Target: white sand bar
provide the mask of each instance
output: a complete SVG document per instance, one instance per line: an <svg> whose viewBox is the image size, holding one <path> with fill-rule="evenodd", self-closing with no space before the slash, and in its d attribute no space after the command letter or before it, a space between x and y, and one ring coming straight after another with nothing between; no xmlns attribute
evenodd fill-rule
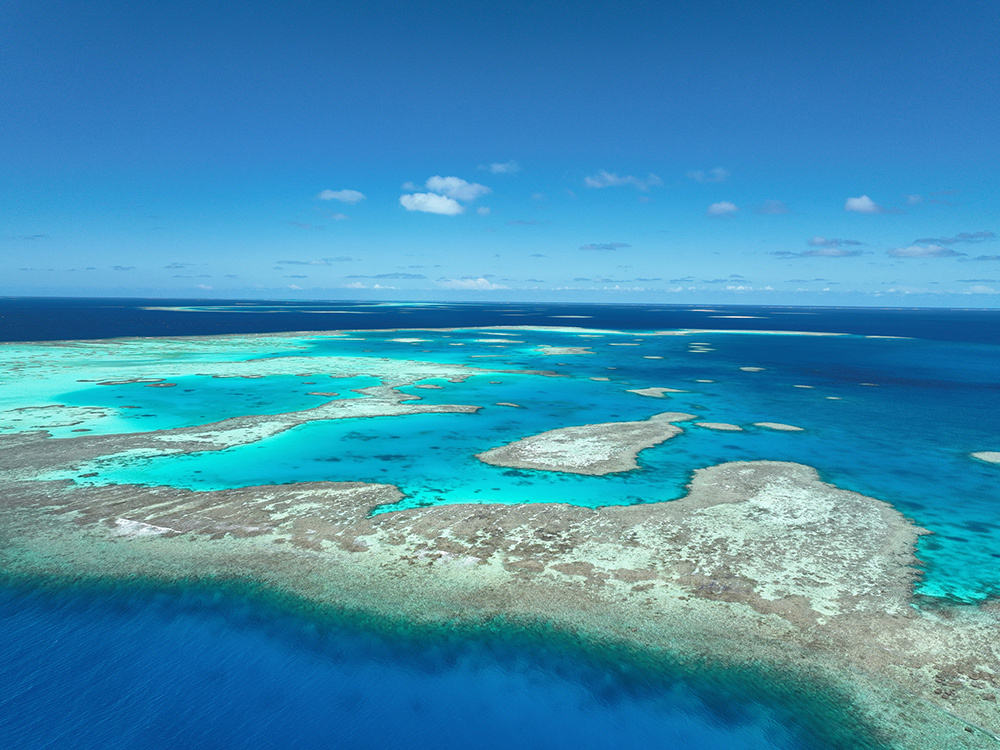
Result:
<svg viewBox="0 0 1000 750"><path fill-rule="evenodd" d="M975 458L989 463L1000 464L1000 451L982 451L969 454Z"/></svg>
<svg viewBox="0 0 1000 750"><path fill-rule="evenodd" d="M589 347L562 347L543 345L534 350L536 353L547 356L573 355L584 354L591 354L593 353Z"/></svg>
<svg viewBox="0 0 1000 750"><path fill-rule="evenodd" d="M683 431L672 422L694 419L694 415L667 411L642 421L601 423L567 427L541 433L477 454L477 458L487 464L514 468L535 469L591 475L601 475L638 469L636 458L640 451L659 444Z"/></svg>
<svg viewBox="0 0 1000 750"><path fill-rule="evenodd" d="M666 393L684 393L689 392L684 390L662 387L649 387L651 388L635 389L627 389L627 392L649 397L660 398L664 398Z"/></svg>
<svg viewBox="0 0 1000 750"><path fill-rule="evenodd" d="M719 431L727 431L732 432L739 431L743 431L743 428L737 425L728 423L704 422L696 422L697 426Z"/></svg>
<svg viewBox="0 0 1000 750"><path fill-rule="evenodd" d="M778 431L802 431L805 429L800 427L781 423L771 422L757 422L753 425L755 426Z"/></svg>

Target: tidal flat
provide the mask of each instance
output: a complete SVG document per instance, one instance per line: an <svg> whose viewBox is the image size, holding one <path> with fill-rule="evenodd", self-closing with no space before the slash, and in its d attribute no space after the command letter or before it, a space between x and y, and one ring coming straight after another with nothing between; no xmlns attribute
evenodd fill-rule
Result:
<svg viewBox="0 0 1000 750"><path fill-rule="evenodd" d="M846 355L934 368L937 358L910 341L773 333L784 347L744 346L757 333L711 331L671 332L502 327L4 344L0 406L1 533L5 574L19 580L158 581L168 586L236 581L332 611L430 629L492 630L497 627L559 633L627 661L715 670L771 682L775 692L836 696L835 711L810 728L816 741L837 747L994 747L1000 745L997 577L989 541L1000 529L981 509L922 508L911 463L961 467L973 495L996 478L997 466L976 457L996 445L994 434L971 435L959 424L975 400L964 393L947 402L953 424L931 407L938 431L935 442L913 441L906 474L875 450L923 391L885 378L871 389L871 372L844 363ZM811 368L810 357L838 360L838 370ZM977 351L959 379L976 374Z"/></svg>

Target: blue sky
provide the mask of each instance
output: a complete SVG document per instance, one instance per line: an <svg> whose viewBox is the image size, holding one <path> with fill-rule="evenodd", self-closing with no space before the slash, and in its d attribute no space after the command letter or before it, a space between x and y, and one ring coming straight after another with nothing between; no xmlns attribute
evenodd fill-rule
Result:
<svg viewBox="0 0 1000 750"><path fill-rule="evenodd" d="M998 306L1000 293L1000 16L995 3L715 2L285 2L31 2L0 4L0 294L347 299L488 300Z"/></svg>

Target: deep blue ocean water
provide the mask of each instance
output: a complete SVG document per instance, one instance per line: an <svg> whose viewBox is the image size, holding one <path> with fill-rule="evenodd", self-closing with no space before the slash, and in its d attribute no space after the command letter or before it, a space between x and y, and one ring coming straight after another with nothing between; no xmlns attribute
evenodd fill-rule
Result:
<svg viewBox="0 0 1000 750"><path fill-rule="evenodd" d="M817 467L826 480L888 501L934 533L920 542L926 572L921 593L953 601L974 601L1000 593L1000 469L968 458L971 451L1000 449L1000 311L547 305L392 305L100 300L0 300L0 341L313 330L531 325L571 325L639 332L677 328L824 331L856 334L848 337L777 336L716 332L683 337L608 336L583 340L572 332L518 332L502 351L474 331L420 335L452 339L461 348L392 342L400 334L368 332L362 341L306 339L310 355L392 356L503 368L539 367L538 344L590 346L595 354L544 357L545 365L565 378L492 373L411 393L431 402L486 404L476 415L449 414L308 424L259 444L102 469L101 481L167 482L200 488L315 479L388 481L401 485L408 505L463 501L514 502L545 498L590 505L668 500L680 496L692 470L724 461L763 458L794 460ZM585 653L525 648L513 641L427 639L400 649L391 635L373 637L354 627L318 626L309 616L257 605L241 596L165 594L148 585L122 590L81 587L60 593L33 593L22 584L0 588L0 745L12 747L654 747L783 748L824 746L816 732L787 716L789 705L769 691L727 687L725 675L703 679L679 672L665 680L617 676ZM471 454L528 434L576 423L644 418L659 411L688 411L707 421L740 423L744 432L722 433L686 425L684 434L641 454L642 471L609 478L511 471L478 463ZM281 377L269 382L189 377L166 389L134 384L82 386L60 400L80 405L138 406L126 413L137 431L203 423L207 404L213 417L306 408L324 400L309 393L335 391L348 398L369 381ZM654 400L626 390L661 385L689 391ZM780 433L751 426L761 420L804 426L802 433Z"/></svg>
<svg viewBox="0 0 1000 750"><path fill-rule="evenodd" d="M9 585L0 589L3 647L0 653L0 745L11 748L484 748L722 748L726 750L785 750L827 747L821 725L824 712L836 718L837 707L818 700L797 701L805 722L790 714L789 695L782 702L752 676L629 668L580 650L501 633L479 637L377 632L353 622L316 621L237 595L200 590L184 593L134 585L126 589L76 588L56 593Z"/></svg>

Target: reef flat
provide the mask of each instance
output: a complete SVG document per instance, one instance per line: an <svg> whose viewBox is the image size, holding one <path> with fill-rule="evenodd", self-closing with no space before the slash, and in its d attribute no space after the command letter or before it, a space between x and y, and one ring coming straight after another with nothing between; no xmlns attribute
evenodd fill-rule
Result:
<svg viewBox="0 0 1000 750"><path fill-rule="evenodd" d="M81 467L138 456L217 454L271 441L278 435L320 422L396 423L438 413L474 416L494 403L522 403L530 388L510 402L449 403L449 385L497 373L535 373L555 394L566 379L527 370L493 370L405 357L307 356L304 344L288 337L268 341L280 355L246 359L260 344L251 337L220 341L209 357L205 341L167 340L151 356L149 342L132 341L17 347L10 371L21 374L23 406L11 408L0 441L0 555L4 570L14 576L152 578L171 582L249 580L305 598L321 607L341 608L436 626L507 621L570 630L596 643L624 644L645 654L737 668L758 667L791 684L819 685L848 696L853 713L883 746L902 748L1000 748L1000 655L996 641L1000 610L994 599L975 607L955 607L915 599L918 541L929 533L884 501L823 482L813 468L789 461L731 461L694 470L683 496L672 501L590 508L538 498L524 504L462 503L393 510L405 494L395 482L297 482L194 491L180 487L88 482ZM354 398L330 398L315 407L241 416L159 430L122 429L111 408L76 407L42 396L74 387L82 372L98 388L159 385L189 376L259 379L295 374L309 392L330 393L317 379L371 376L379 383L354 389ZM717 431L728 422L705 422L701 431L676 425L704 415L666 411L639 419L572 424L497 445L496 435L482 435L479 459L515 469L590 475L641 475L641 452L697 432L731 441L755 431ZM52 367L62 352L73 362L92 361L90 369ZM583 371L580 380L597 388L624 388ZM398 346L421 347L428 341L418 335L395 338ZM790 424L747 421L780 433ZM532 409L503 409L504 419ZM180 388L153 388L148 393L175 393ZM442 384L414 395L406 389Z"/></svg>

